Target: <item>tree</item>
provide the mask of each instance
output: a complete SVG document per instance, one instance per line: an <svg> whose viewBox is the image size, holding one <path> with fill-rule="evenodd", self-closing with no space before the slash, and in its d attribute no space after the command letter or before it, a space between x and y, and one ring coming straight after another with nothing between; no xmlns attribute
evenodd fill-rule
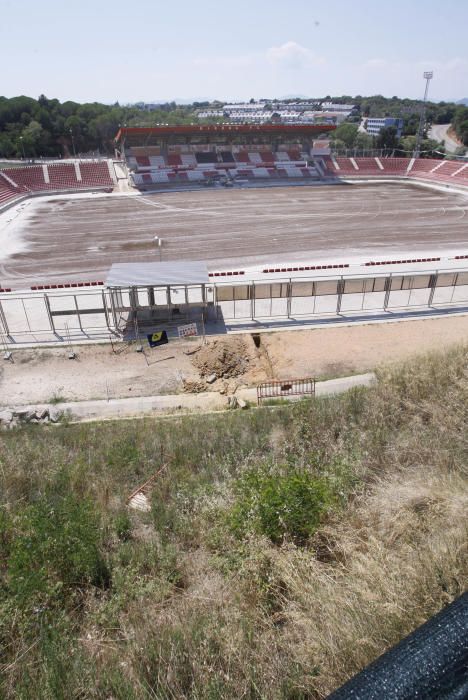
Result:
<svg viewBox="0 0 468 700"><path fill-rule="evenodd" d="M383 127L380 131L378 135L376 144L379 149L393 150L398 147L397 129L393 125L388 127Z"/></svg>
<svg viewBox="0 0 468 700"><path fill-rule="evenodd" d="M4 157L8 158L14 156L16 151L15 147L10 137L5 133L0 133L0 157Z"/></svg>
<svg viewBox="0 0 468 700"><path fill-rule="evenodd" d="M25 151L28 156L38 156L41 152L41 141L44 137L43 129L39 122L32 120L27 127L23 130L22 135L23 143Z"/></svg>
<svg viewBox="0 0 468 700"><path fill-rule="evenodd" d="M354 147L356 137L358 133L358 127L356 124L348 123L343 123L334 131L333 136L333 140L339 140L343 142L348 149Z"/></svg>
<svg viewBox="0 0 468 700"><path fill-rule="evenodd" d="M356 135L355 144L355 148L363 151L372 149L374 146L374 137L369 134L360 132Z"/></svg>

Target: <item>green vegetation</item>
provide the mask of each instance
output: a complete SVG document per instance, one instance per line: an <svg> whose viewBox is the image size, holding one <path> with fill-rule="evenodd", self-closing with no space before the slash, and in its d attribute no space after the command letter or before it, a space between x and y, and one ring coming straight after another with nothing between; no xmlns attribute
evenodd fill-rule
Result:
<svg viewBox="0 0 468 700"><path fill-rule="evenodd" d="M463 144L468 147L468 106L458 106L455 112L452 120L452 124L455 132L458 137Z"/></svg>
<svg viewBox="0 0 468 700"><path fill-rule="evenodd" d="M326 479L314 477L309 469L297 469L288 465L282 469L254 467L245 472L234 484L235 501L229 514L229 526L240 538L251 532L267 536L273 543L280 544L287 538L298 544L304 544L317 528L323 514L332 501L331 489Z"/></svg>
<svg viewBox="0 0 468 700"><path fill-rule="evenodd" d="M112 154L114 150L113 140L120 126L152 126L158 123L173 124L198 123L197 111L203 108L219 109L223 106L222 102L196 102L190 105L179 105L174 102L162 104L148 111L143 104L121 106L117 103L113 104L64 102L41 95L37 100L26 96L7 98L0 96L0 158L34 158L40 156L56 157L73 155L74 149L77 153L100 152L104 154ZM334 136L337 151L344 148L369 149L373 147L390 149L395 147L389 134L377 144L369 135L357 132L357 124L362 116L381 117L385 116L402 117L404 121L403 137L414 137L417 132L422 101L376 95L368 97L356 96L324 97L328 101L356 104L360 111L337 129ZM429 103L426 114L429 123L453 123L454 130L464 144L468 146L468 108L450 103ZM423 143L423 151L440 150L441 145L428 140ZM399 143L400 149L409 150L408 143ZM216 118L201 120L210 123L220 120ZM318 106L321 98L316 100Z"/></svg>
<svg viewBox="0 0 468 700"><path fill-rule="evenodd" d="M354 123L344 122L333 133L331 141L334 152L338 154L347 154L351 148L358 152L378 149L387 154L404 157L412 154L416 146L416 136L408 135L410 132L404 130L402 138L397 139L397 131L395 127L386 127L381 130L378 136L373 137L369 134L358 131L358 125ZM432 139L425 138L421 139L421 157L439 158L444 152L444 145Z"/></svg>
<svg viewBox="0 0 468 700"><path fill-rule="evenodd" d="M106 698L121 700L148 698L321 698L462 592L468 572L466 517L467 501L467 346L443 354L427 356L396 368L380 370L375 388L353 390L342 396L217 415L51 426L29 425L0 434L0 697L9 699ZM125 502L134 489L159 469L148 512L129 510Z"/></svg>
<svg viewBox="0 0 468 700"><path fill-rule="evenodd" d="M56 99L49 99L42 94L37 100L23 95L9 99L0 96L0 158L51 156L55 157L73 155L73 147L77 153L98 152L112 154L114 150L113 140L120 125L135 126L150 126L158 123L181 124L197 121L195 109L195 105L183 106L172 103L163 104L157 109L148 111L137 105L130 106L108 105L97 103L81 104L70 101L62 103Z"/></svg>

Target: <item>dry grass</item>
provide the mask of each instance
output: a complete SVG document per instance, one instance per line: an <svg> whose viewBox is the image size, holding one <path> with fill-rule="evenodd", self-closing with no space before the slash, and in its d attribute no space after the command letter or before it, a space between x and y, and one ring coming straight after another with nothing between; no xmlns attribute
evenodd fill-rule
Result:
<svg viewBox="0 0 468 700"><path fill-rule="evenodd" d="M355 390L342 397L224 417L176 419L173 423L152 421L86 426L63 426L56 431L32 429L5 437L0 459L4 510L17 519L26 504L64 489L94 502L102 520L102 545L113 580L108 590L89 587L57 612L51 597L45 606L56 616L38 618L53 621L46 635L34 612L22 609L3 592L0 598L0 642L10 639L0 654L6 698L20 697L147 698L322 698L462 592L468 576L467 539L467 347L460 347L447 354L431 355L379 373L379 384L371 390ZM241 539L229 529L227 517L235 497L237 479L255 466L284 474L286 468L305 469L329 481L335 490L334 505L308 543L296 547L287 533L279 546L247 527ZM169 455L172 467L159 482L151 516L132 515L129 541L118 540L115 523L129 488ZM0 557L3 591L8 590L7 559Z"/></svg>

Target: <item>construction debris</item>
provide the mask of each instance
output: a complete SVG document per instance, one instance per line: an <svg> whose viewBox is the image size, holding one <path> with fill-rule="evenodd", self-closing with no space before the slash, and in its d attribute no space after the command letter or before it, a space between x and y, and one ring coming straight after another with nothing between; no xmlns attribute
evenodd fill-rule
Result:
<svg viewBox="0 0 468 700"><path fill-rule="evenodd" d="M164 464L158 471L153 474L150 478L131 493L127 500L127 506L133 509L148 512L151 510L151 505L149 496L157 478L166 468L168 464Z"/></svg>
<svg viewBox="0 0 468 700"><path fill-rule="evenodd" d="M198 346L193 349L188 350L184 350L183 353L188 356L190 356L196 353L200 350L202 346L200 346L202 345Z"/></svg>
<svg viewBox="0 0 468 700"><path fill-rule="evenodd" d="M239 337L231 337L227 338L217 339L201 347L192 361L194 365L199 371L202 377L211 377L214 373L217 378L227 378L239 376L246 372L250 360L244 340Z"/></svg>
<svg viewBox="0 0 468 700"><path fill-rule="evenodd" d="M151 508L150 502L147 496L143 492L138 492L129 499L128 503L128 507L133 509L138 510L145 512L150 512Z"/></svg>
<svg viewBox="0 0 468 700"><path fill-rule="evenodd" d="M4 409L0 411L0 425L1 429L6 430L12 429L21 424L39 424L56 423L60 421L63 415L63 411L55 408L40 407L36 409L32 408Z"/></svg>
<svg viewBox="0 0 468 700"><path fill-rule="evenodd" d="M203 393L206 389L206 382L202 381L182 379L183 391L187 393Z"/></svg>

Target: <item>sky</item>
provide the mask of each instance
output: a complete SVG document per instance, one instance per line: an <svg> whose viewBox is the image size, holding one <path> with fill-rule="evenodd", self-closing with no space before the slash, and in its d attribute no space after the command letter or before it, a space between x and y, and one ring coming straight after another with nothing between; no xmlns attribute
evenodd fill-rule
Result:
<svg viewBox="0 0 468 700"><path fill-rule="evenodd" d="M0 96L39 95L65 100L131 103L136 101L183 100L238 100L267 97L383 94L389 96L420 98L424 91L423 71L434 70L429 97L437 101L468 98L468 0L330 0L318 2L311 0L141 0L134 2L119 0L0 0Z"/></svg>

